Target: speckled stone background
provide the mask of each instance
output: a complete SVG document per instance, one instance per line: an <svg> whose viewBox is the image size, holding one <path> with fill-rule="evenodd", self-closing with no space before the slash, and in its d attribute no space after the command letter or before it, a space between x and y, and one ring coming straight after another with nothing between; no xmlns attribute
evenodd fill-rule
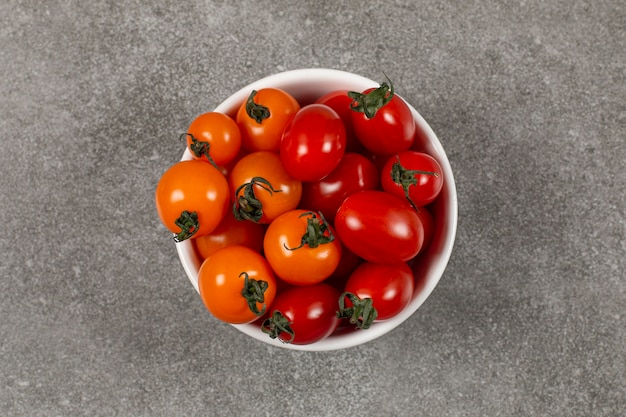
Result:
<svg viewBox="0 0 626 417"><path fill-rule="evenodd" d="M0 3L0 408L2 416L603 416L624 415L626 408L626 170L626 8L623 0L417 1L149 1L5 0ZM185 276L171 239L157 218L152 198L159 175L183 153L177 138L196 114L213 109L222 99L257 78L285 70L312 67L336 68L380 80L384 71L438 133L455 172L459 201L459 226L454 252L439 286L413 317L389 334L365 345L337 352L306 353L268 347L211 318Z"/></svg>

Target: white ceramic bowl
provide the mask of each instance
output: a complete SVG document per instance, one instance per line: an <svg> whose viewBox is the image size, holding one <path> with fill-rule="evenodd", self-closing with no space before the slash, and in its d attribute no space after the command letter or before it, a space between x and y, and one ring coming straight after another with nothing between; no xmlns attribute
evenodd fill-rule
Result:
<svg viewBox="0 0 626 417"><path fill-rule="evenodd" d="M283 348L306 351L325 351L341 349L356 346L380 337L398 326L412 315L424 302L434 289L441 277L451 254L455 237L457 222L457 195L452 171L449 162L442 146L434 132L418 112L411 106L418 130L417 140L421 148L436 158L442 167L444 175L444 187L438 199L429 206L435 220L435 228L434 237L426 252L420 256L420 260L414 268L417 280L413 297L408 306L398 315L386 321L376 322L368 329L334 334L324 340L308 345L298 345L286 344L263 333L256 324L232 325L244 333L265 343ZM279 73L263 78L244 87L229 97L214 110L234 116L239 106L249 95L251 90L271 87L283 89L295 97L302 105L310 103L325 94L335 90L346 90L361 91L367 88L380 86L378 82L351 73L329 69L302 69ZM201 261L195 252L191 242L184 241L176 244L177 250L184 269L196 291L198 291L198 273ZM182 160L191 159L190 152L185 151Z"/></svg>

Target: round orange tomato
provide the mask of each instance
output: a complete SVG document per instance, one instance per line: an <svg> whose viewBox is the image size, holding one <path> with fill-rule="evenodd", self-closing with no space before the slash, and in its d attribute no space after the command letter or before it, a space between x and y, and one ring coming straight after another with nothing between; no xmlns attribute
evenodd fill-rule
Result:
<svg viewBox="0 0 626 417"><path fill-rule="evenodd" d="M235 197L233 212L236 218L248 220L258 223L267 224L283 213L296 208L299 204L302 193L302 183L289 175L283 166L277 153L266 151L257 151L249 154L241 158L233 168L230 174L230 181L231 192Z"/></svg>
<svg viewBox="0 0 626 417"><path fill-rule="evenodd" d="M198 253L203 260L207 258L218 250L228 246L240 245L248 247L257 252L261 252L263 245L263 238L265 230L264 226L253 222L236 220L234 216L231 212L227 212L223 219L217 227L211 234L194 239L194 243Z"/></svg>
<svg viewBox="0 0 626 417"><path fill-rule="evenodd" d="M201 298L206 308L218 319L229 323L238 324L250 323L260 317L268 310L276 295L276 282L273 272L265 259L260 254L249 248L236 245L218 250L203 262L199 270L198 285Z"/></svg>
<svg viewBox="0 0 626 417"><path fill-rule="evenodd" d="M205 159L221 167L232 161L237 155L241 147L241 134L237 124L230 116L217 112L208 112L200 115L193 120L185 136L188 147L194 159Z"/></svg>
<svg viewBox="0 0 626 417"><path fill-rule="evenodd" d="M175 240L181 241L191 237L198 237L210 234L222 220L228 209L229 199L229 190L228 183L223 174L206 161L198 160L179 161L170 167L161 177L157 185L155 195L157 212L162 222L171 232L175 233Z"/></svg>
<svg viewBox="0 0 626 417"><path fill-rule="evenodd" d="M300 109L300 105L295 98L283 90L275 88L264 88L257 91L253 90L248 98L239 108L236 116L236 120L242 134L242 142L244 147L250 151L278 151L283 130L293 115Z"/></svg>
<svg viewBox="0 0 626 417"><path fill-rule="evenodd" d="M281 215L272 222L266 232L263 245L265 257L276 274L286 282L296 285L309 285L323 281L333 273L339 264L341 257L342 247L333 230L319 213L299 209L289 211Z"/></svg>

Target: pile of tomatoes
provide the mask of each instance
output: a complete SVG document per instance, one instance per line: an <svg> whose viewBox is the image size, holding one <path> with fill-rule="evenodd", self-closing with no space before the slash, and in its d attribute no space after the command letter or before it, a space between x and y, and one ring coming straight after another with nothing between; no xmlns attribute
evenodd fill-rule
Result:
<svg viewBox="0 0 626 417"><path fill-rule="evenodd" d="M437 198L443 186L443 174L440 164L416 145L416 124L409 106L394 93L392 83L388 80L378 87L359 92L338 90L303 105L287 92L276 88L253 90L235 115L210 112L199 115L182 136L194 159L176 162L161 176L156 189L156 207L161 220L179 242L189 238L202 261L198 278L200 296L207 309L218 319L235 324L256 323L263 332L286 343L305 344L317 342L343 328L367 329L374 321L390 319L404 309L413 296L415 280L411 266L428 245L433 235L434 220L427 206Z"/></svg>

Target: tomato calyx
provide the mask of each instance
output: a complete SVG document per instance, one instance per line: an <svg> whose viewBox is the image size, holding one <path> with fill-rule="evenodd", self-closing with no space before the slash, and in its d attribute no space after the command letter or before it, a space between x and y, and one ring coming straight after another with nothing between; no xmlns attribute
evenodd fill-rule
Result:
<svg viewBox="0 0 626 417"><path fill-rule="evenodd" d="M192 142L189 146L189 150L197 157L200 158L204 155L208 161L212 165L217 169L220 169L214 161L210 154L210 143L204 141L200 141L196 139L194 135L190 133L183 133L180 137L181 141L189 136Z"/></svg>
<svg viewBox="0 0 626 417"><path fill-rule="evenodd" d="M399 156L396 156L397 160L392 166L390 174L393 182L399 185L403 188L406 198L414 209L419 210L409 195L409 187L413 185L417 185L416 175L420 174L425 175L431 175L437 177L440 175L436 172L419 170L411 170L407 169L401 164Z"/></svg>
<svg viewBox="0 0 626 417"><path fill-rule="evenodd" d="M178 243L190 238L199 230L200 225L198 219L197 212L190 212L186 210L181 213L180 217L175 220L174 224L181 229L180 233L174 234L174 240Z"/></svg>
<svg viewBox="0 0 626 417"><path fill-rule="evenodd" d="M298 217L310 216L307 220L307 224L306 231L302 237L300 245L290 249L285 243L284 246L286 249L291 251L299 249L306 245L307 245L311 248L316 248L320 245L330 243L334 241L335 237L330 229L330 227L321 212L316 213L311 211L302 214Z"/></svg>
<svg viewBox="0 0 626 417"><path fill-rule="evenodd" d="M275 192L282 192L282 190L277 190L273 188L269 181L261 177L253 177L250 182L244 183L237 188L235 192L235 196L238 196L232 210L234 215L237 220L249 220L258 223L263 215L263 205L257 198L254 191L254 185L257 185L272 194ZM243 193L240 197L238 194L243 188Z"/></svg>
<svg viewBox="0 0 626 417"><path fill-rule="evenodd" d="M373 118L377 112L379 110L392 100L394 93L394 89L393 84L385 73L388 82L381 83L379 87L367 93L362 93L353 91L349 91L347 95L354 100L350 105L350 108L354 111L363 113L369 119Z"/></svg>
<svg viewBox="0 0 626 417"><path fill-rule="evenodd" d="M337 313L337 317L341 319L348 318L351 324L355 324L357 329L368 329L377 317L378 313L374 306L371 298L360 298L355 294L348 292L344 292L339 299L339 310ZM345 307L345 301L346 297L351 303L353 307Z"/></svg>
<svg viewBox="0 0 626 417"><path fill-rule="evenodd" d="M278 337L283 333L287 333L291 338L288 340L284 340L280 338L281 342L286 343L291 343L295 337L295 333L291 327L291 322L279 311L274 311L271 317L265 319L261 325L261 329L264 333L268 334L270 338L274 339Z"/></svg>
<svg viewBox="0 0 626 417"><path fill-rule="evenodd" d="M249 96L246 102L246 112L250 118L254 119L259 125L266 119L270 117L270 113L269 108L255 102L253 97L257 94L257 90L253 90Z"/></svg>
<svg viewBox="0 0 626 417"><path fill-rule="evenodd" d="M249 276L246 272L242 272L239 277L244 277L244 282L241 294L247 302L250 309L255 315L260 316L264 314L266 310L266 304L262 304L262 310L258 310L257 303L264 303L265 299L264 295L269 286L267 282L263 280L257 280L249 278Z"/></svg>

